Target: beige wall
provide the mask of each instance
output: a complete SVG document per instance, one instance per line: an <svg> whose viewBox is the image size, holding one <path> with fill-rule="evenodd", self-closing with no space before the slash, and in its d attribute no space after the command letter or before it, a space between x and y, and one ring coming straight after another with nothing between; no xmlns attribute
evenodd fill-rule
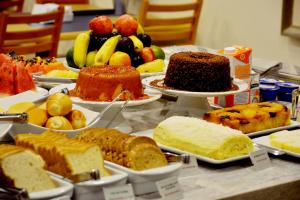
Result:
<svg viewBox="0 0 300 200"><path fill-rule="evenodd" d="M293 39L286 36L282 36L280 32L281 28L281 20L282 0L204 0L200 21L198 29L197 44L211 48L218 49L235 44L239 44L251 47L253 48L253 56L256 57L282 61L292 64L300 65L300 40Z"/></svg>

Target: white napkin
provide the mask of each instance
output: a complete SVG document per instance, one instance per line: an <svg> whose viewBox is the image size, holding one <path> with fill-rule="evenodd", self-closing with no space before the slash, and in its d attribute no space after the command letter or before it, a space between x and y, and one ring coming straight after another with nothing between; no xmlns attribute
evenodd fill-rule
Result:
<svg viewBox="0 0 300 200"><path fill-rule="evenodd" d="M47 3L49 4L34 4L31 14L41 14L46 13L53 12L57 9L59 5L57 4L51 3ZM73 21L74 15L71 6L64 6L64 15L63 22L69 22Z"/></svg>

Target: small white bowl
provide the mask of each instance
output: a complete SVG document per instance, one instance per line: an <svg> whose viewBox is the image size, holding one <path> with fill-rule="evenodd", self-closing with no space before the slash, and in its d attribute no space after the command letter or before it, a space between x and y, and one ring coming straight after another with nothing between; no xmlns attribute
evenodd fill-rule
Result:
<svg viewBox="0 0 300 200"><path fill-rule="evenodd" d="M99 113L90 110L75 104L73 104L72 110L77 109L75 110L80 110L84 114L86 118L86 122L87 126L84 127L79 129L71 130L54 130L53 128L53 131L66 133L71 138L76 136L77 134L86 129L95 126L98 121L99 121L100 117ZM14 122L10 132L11 135L14 139L18 134L23 133L34 133L39 134L45 131L50 130L48 128L25 122L26 123Z"/></svg>

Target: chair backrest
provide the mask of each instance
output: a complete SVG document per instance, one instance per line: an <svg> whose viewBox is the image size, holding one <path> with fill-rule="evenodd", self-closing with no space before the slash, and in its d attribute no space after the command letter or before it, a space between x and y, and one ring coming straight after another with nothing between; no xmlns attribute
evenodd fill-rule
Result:
<svg viewBox="0 0 300 200"><path fill-rule="evenodd" d="M176 42L188 44L194 44L195 42L198 22L203 2L203 0L195 0L195 2L178 4L178 3L170 5L171 4L153 4L147 0L142 0L141 5L139 17L139 21L144 28L146 33L150 35L154 43L161 43L163 44Z"/></svg>
<svg viewBox="0 0 300 200"><path fill-rule="evenodd" d="M64 6L59 6L57 11L51 13L43 14L37 14L33 15L29 14L9 14L8 12L4 12L0 13L0 53L6 53L14 51L18 54L28 54L42 52L48 52L47 57L57 57L57 52L58 44L60 36L64 12ZM46 24L39 24L33 27L29 30L21 31L23 30L11 31L7 30L8 25L23 24L27 24L43 22L48 22L51 21L53 22Z"/></svg>
<svg viewBox="0 0 300 200"><path fill-rule="evenodd" d="M89 4L89 0L37 0L37 3L43 4L48 3L65 4Z"/></svg>
<svg viewBox="0 0 300 200"><path fill-rule="evenodd" d="M24 0L1 0L0 3L0 11L2 11L6 10L12 12L22 12L23 8ZM10 9L12 8L14 8L12 7L17 7L13 10Z"/></svg>

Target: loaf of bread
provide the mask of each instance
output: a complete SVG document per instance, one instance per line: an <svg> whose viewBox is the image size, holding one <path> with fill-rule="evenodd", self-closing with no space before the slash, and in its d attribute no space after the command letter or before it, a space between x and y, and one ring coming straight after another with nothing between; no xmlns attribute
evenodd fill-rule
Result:
<svg viewBox="0 0 300 200"><path fill-rule="evenodd" d="M19 134L16 138L16 144L33 150L37 153L41 155L45 161L47 165L48 170L61 175L72 179L76 175L81 173L88 172L94 169L99 169L101 176L106 176L110 173L105 169L102 154L100 149L97 145L85 143L74 139L70 139L64 134L55 132L47 131L39 135L37 134Z"/></svg>
<svg viewBox="0 0 300 200"><path fill-rule="evenodd" d="M287 150L296 153L300 153L300 130L296 130L290 131L285 130L283 131L277 132L270 135L269 136L269 140L271 145L280 149Z"/></svg>
<svg viewBox="0 0 300 200"><path fill-rule="evenodd" d="M65 94L61 93L56 93L49 96L46 102L46 107L49 114L49 115L54 116L63 116L68 114L72 109L72 102L69 96Z"/></svg>
<svg viewBox="0 0 300 200"><path fill-rule="evenodd" d="M104 159L124 166L136 170L144 170L167 165L167 161L164 155L156 144L155 141L150 138L146 137L132 136L121 132L115 129L97 128L91 128L82 132L76 136L77 140L99 145L104 155Z"/></svg>
<svg viewBox="0 0 300 200"><path fill-rule="evenodd" d="M1 185L9 186L10 187L25 188L29 192L34 192L46 190L51 189L57 187L55 182L48 176L47 172L43 169L45 166L45 162L41 157L30 150L20 147L12 145L2 144L0 147L0 179Z"/></svg>
<svg viewBox="0 0 300 200"><path fill-rule="evenodd" d="M222 109L210 111L204 114L203 119L213 123L222 124L231 128L239 130L246 134L248 133L255 132L272 128L289 125L290 123L290 113L289 109L285 106L278 103L272 102L263 102L261 103L255 103L243 105L238 105Z"/></svg>
<svg viewBox="0 0 300 200"><path fill-rule="evenodd" d="M154 129L154 133L153 137L155 141L159 143L167 146L172 147L199 155L215 159L220 160L243 155L246 155L253 150L253 144L251 140L245 135L241 132L233 129L205 121L197 118L177 116L173 116L163 121Z"/></svg>

